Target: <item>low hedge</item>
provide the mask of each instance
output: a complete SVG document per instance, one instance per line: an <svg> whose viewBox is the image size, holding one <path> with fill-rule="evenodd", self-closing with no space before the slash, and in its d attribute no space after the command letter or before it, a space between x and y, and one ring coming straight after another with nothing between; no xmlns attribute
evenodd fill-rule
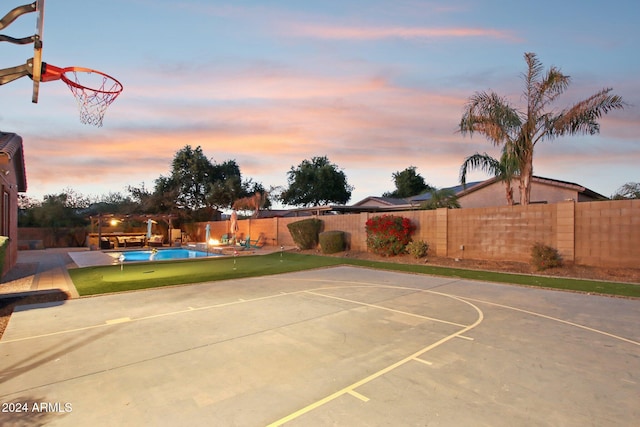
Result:
<svg viewBox="0 0 640 427"><path fill-rule="evenodd" d="M287 225L294 242L301 250L317 248L319 238L319 234L323 224L321 220L315 218L311 218L291 223Z"/></svg>
<svg viewBox="0 0 640 427"><path fill-rule="evenodd" d="M319 242L321 247L322 253L327 254L331 254L343 251L345 247L345 241L344 232L336 230L331 230L319 234Z"/></svg>

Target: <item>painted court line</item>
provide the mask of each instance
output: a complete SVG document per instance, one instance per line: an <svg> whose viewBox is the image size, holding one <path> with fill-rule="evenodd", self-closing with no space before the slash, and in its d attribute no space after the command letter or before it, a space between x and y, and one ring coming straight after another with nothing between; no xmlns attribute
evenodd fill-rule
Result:
<svg viewBox="0 0 640 427"><path fill-rule="evenodd" d="M353 390L351 390L347 393L355 397L364 402L368 402L370 399L367 397Z"/></svg>
<svg viewBox="0 0 640 427"><path fill-rule="evenodd" d="M531 315L543 318L565 324L596 333L600 334L635 345L640 346L640 342L599 330L590 327L565 320L519 308L487 301L478 299L463 297L457 297L465 300L477 302L508 309Z"/></svg>
<svg viewBox="0 0 640 427"><path fill-rule="evenodd" d="M420 362L429 366L431 366L434 364L431 362L417 357L413 359L416 360L414 361Z"/></svg>
<svg viewBox="0 0 640 427"><path fill-rule="evenodd" d="M352 384L298 410L268 425L268 427L280 426L320 407L346 394L352 394L357 388L378 378L411 361L418 359L421 355L478 326L483 320L484 316L482 311L476 306L470 302L458 297L444 294L442 294L471 306L475 309L478 314L477 320L472 324L463 328L457 332L444 337L438 341L396 362Z"/></svg>
<svg viewBox="0 0 640 427"><path fill-rule="evenodd" d="M236 301L194 308L190 306L186 309L146 316L138 318L124 318L108 320L103 323L82 327L69 329L43 334L7 340L1 340L0 344L30 340L71 333L84 331L113 325L125 322L120 319L128 319L126 322L133 322L147 320L186 313L230 306L285 296L298 294L304 291L297 291L290 293L282 293L241 301Z"/></svg>
<svg viewBox="0 0 640 427"><path fill-rule="evenodd" d="M120 318L108 320L105 322L107 325L111 325L116 324L130 322L132 319L129 317L122 317L124 318Z"/></svg>
<svg viewBox="0 0 640 427"><path fill-rule="evenodd" d="M420 315L390 308L373 304L366 303L344 298L322 294L317 292L311 291L305 291L305 293L327 298L338 300L364 306L378 309L410 316L432 321L451 325L459 327L465 327L466 325L461 324L448 321Z"/></svg>

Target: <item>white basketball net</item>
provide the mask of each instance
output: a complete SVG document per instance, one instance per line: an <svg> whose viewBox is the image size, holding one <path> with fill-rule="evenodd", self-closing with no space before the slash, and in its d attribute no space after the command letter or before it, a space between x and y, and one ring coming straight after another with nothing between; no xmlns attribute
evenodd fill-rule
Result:
<svg viewBox="0 0 640 427"><path fill-rule="evenodd" d="M66 71L63 79L72 92L77 102L80 115L80 121L85 124L93 125L100 128L103 124L103 117L108 107L118 96L122 90L122 85L116 80L106 75L93 71ZM82 75L83 82L80 82L79 75ZM86 80L90 80L89 84Z"/></svg>

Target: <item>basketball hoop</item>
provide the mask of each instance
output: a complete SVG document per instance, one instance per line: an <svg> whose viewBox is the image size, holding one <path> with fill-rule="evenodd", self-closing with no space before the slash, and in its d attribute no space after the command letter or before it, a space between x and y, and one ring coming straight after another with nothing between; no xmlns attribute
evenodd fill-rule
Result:
<svg viewBox="0 0 640 427"><path fill-rule="evenodd" d="M101 127L103 123L103 117L108 107L118 96L122 92L123 88L122 84L114 78L106 74L96 70L79 67L68 67L62 69L45 63L44 70L41 80L44 82L60 79L67 85L73 94L77 102L82 123Z"/></svg>

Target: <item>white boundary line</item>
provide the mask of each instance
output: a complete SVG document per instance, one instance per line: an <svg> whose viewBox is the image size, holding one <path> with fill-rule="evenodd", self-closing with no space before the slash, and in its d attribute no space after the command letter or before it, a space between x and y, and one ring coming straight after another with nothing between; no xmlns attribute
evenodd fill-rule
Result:
<svg viewBox="0 0 640 427"><path fill-rule="evenodd" d="M640 342L636 341L613 334L576 323L539 313L515 307L472 298L462 297L458 297L467 300L503 308L547 319L585 330L629 343L635 345L640 346Z"/></svg>

